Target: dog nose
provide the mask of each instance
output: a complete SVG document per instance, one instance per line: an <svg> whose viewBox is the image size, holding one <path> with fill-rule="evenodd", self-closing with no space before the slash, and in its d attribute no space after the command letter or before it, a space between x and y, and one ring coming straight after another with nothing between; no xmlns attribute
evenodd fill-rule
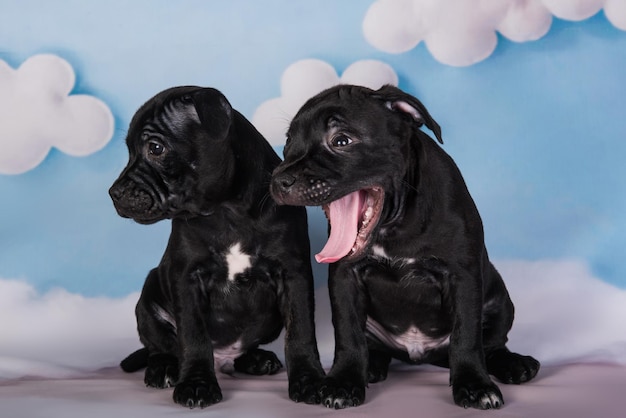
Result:
<svg viewBox="0 0 626 418"><path fill-rule="evenodd" d="M283 173L274 178L274 185L282 192L288 192L290 187L296 182L296 178L289 174Z"/></svg>
<svg viewBox="0 0 626 418"><path fill-rule="evenodd" d="M273 176L272 181L270 185L270 193L274 199L278 204L284 204L286 198L290 195L291 187L296 183L296 177L286 173L282 173Z"/></svg>
<svg viewBox="0 0 626 418"><path fill-rule="evenodd" d="M113 200L118 200L122 197L123 191L120 187L117 187L117 185L113 185L109 190L109 194Z"/></svg>

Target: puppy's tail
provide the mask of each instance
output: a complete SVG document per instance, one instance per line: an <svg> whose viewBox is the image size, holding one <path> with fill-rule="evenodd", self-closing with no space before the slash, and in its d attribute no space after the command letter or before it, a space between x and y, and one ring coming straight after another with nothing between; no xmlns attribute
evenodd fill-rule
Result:
<svg viewBox="0 0 626 418"><path fill-rule="evenodd" d="M125 359L121 361L120 366L122 370L128 373L135 372L147 366L148 356L148 349L144 347L128 355Z"/></svg>

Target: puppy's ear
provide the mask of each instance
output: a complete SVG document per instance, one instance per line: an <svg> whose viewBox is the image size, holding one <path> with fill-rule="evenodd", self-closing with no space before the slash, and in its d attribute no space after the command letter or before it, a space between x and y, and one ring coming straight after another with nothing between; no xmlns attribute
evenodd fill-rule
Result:
<svg viewBox="0 0 626 418"><path fill-rule="evenodd" d="M214 139L221 139L227 136L231 123L233 115L233 110L231 105L224 95L218 90L211 88L203 88L183 96L183 100L190 100L194 106L201 124Z"/></svg>
<svg viewBox="0 0 626 418"><path fill-rule="evenodd" d="M432 118L423 104L416 98L408 94L396 87L391 85L385 85L375 92L376 97L384 101L386 106L391 110L404 112L410 115L419 126L425 125L432 131L439 142L443 144L441 133L441 129L438 123Z"/></svg>

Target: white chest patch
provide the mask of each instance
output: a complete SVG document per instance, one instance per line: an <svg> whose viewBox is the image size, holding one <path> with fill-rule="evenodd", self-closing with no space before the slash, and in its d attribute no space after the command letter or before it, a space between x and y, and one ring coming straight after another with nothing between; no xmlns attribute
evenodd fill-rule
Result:
<svg viewBox="0 0 626 418"><path fill-rule="evenodd" d="M424 354L427 351L449 343L449 335L439 338L431 338L424 334L415 326L410 327L405 333L399 335L395 335L386 330L384 327L368 316L366 323L366 330L388 347L407 352L411 360L416 361L420 359Z"/></svg>
<svg viewBox="0 0 626 418"><path fill-rule="evenodd" d="M228 374L232 374L234 371L234 360L243 354L242 349L242 343L238 340L230 346L218 349L214 349L213 353L215 370L219 370L223 373Z"/></svg>
<svg viewBox="0 0 626 418"><path fill-rule="evenodd" d="M373 247L372 245L372 251L375 256L381 258L386 258L388 259L389 257L385 252L383 247L378 245L374 245Z"/></svg>
<svg viewBox="0 0 626 418"><path fill-rule="evenodd" d="M226 260L228 272L228 280L233 282L236 275L243 272L251 266L250 256L242 252L240 243L236 243L231 246L226 256Z"/></svg>
<svg viewBox="0 0 626 418"><path fill-rule="evenodd" d="M372 246L372 251L373 255L377 258L382 259L389 261L393 264L398 263L402 265L411 264L415 263L415 259L411 258L393 257L387 254L382 246L378 245Z"/></svg>

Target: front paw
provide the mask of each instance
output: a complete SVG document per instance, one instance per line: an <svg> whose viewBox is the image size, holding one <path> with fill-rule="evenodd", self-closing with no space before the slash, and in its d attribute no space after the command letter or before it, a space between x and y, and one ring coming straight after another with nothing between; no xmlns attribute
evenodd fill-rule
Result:
<svg viewBox="0 0 626 418"><path fill-rule="evenodd" d="M453 397L456 404L465 408L490 409L498 409L504 405L503 397L498 387L491 382L486 382L468 381L464 383L457 383L453 384Z"/></svg>
<svg viewBox="0 0 626 418"><path fill-rule="evenodd" d="M192 409L196 407L203 408L216 403L222 400L222 395L221 390L216 380L202 379L196 379L183 381L177 384L174 390L173 397L174 401L177 403Z"/></svg>
<svg viewBox="0 0 626 418"><path fill-rule="evenodd" d="M320 404L320 398L319 389L323 377L323 373L312 371L305 371L307 372L293 373L289 376L289 395L290 399L296 402L303 402L307 404Z"/></svg>
<svg viewBox="0 0 626 418"><path fill-rule="evenodd" d="M164 354L158 354L149 357L147 367L145 371L144 380L146 386L157 388L166 388L174 386L178 378L178 362L175 356Z"/></svg>
<svg viewBox="0 0 626 418"><path fill-rule="evenodd" d="M352 407L360 405L364 402L365 396L365 385L352 382L348 379L343 379L332 377L326 377L322 382L319 390L319 394L321 399L321 403L328 408L341 409L348 407Z"/></svg>

